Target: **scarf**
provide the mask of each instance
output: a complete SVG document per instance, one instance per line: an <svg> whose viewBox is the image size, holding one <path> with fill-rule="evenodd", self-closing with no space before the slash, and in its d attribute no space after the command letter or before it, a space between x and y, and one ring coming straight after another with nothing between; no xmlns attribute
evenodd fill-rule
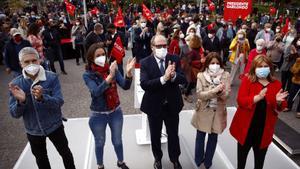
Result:
<svg viewBox="0 0 300 169"><path fill-rule="evenodd" d="M106 101L106 105L109 111L110 110L115 110L120 104L119 98L117 90L117 85L116 80L113 80L109 88L105 90L104 95ZM104 67L99 66L94 64L92 64L91 67L92 71L93 71L104 80L106 79L109 73L109 64L105 64Z"/></svg>

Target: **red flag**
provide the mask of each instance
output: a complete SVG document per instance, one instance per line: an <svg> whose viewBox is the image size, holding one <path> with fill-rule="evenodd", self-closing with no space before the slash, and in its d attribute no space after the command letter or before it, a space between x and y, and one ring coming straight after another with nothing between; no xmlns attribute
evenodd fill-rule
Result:
<svg viewBox="0 0 300 169"><path fill-rule="evenodd" d="M99 12L98 8L96 7L95 7L91 10L91 14L94 15L98 14Z"/></svg>
<svg viewBox="0 0 300 169"><path fill-rule="evenodd" d="M114 20L114 25L117 27L125 27L125 23L123 17L122 10L119 6L118 12Z"/></svg>
<svg viewBox="0 0 300 169"><path fill-rule="evenodd" d="M67 0L64 0L64 4L65 2L67 12L72 16L74 16L76 7L71 3Z"/></svg>
<svg viewBox="0 0 300 169"><path fill-rule="evenodd" d="M147 5L142 4L142 6L143 16L148 20L152 22L152 19L154 16L150 10L145 6Z"/></svg>
<svg viewBox="0 0 300 169"><path fill-rule="evenodd" d="M110 55L116 60L118 64L121 64L122 60L125 55L125 51L121 40L120 36L118 36L115 42Z"/></svg>
<svg viewBox="0 0 300 169"><path fill-rule="evenodd" d="M290 20L289 18L286 18L285 24L283 28L282 29L282 33L285 35L288 31Z"/></svg>

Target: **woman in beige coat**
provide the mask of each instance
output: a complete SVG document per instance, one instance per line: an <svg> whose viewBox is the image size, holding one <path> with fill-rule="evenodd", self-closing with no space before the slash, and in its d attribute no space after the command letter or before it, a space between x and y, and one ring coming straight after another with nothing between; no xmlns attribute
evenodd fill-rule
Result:
<svg viewBox="0 0 300 169"><path fill-rule="evenodd" d="M221 58L216 52L212 52L207 55L205 63L201 72L197 76L197 96L196 109L192 119L192 124L197 130L196 140L195 147L195 162L197 166L200 166L204 161L204 165L207 169L211 167L214 154L216 147L218 135L222 133L226 126L227 115L226 108L226 101L228 97L230 90L230 78L229 73L224 71L223 63ZM206 134L208 134L208 140L206 148L206 152L204 154L204 142Z"/></svg>

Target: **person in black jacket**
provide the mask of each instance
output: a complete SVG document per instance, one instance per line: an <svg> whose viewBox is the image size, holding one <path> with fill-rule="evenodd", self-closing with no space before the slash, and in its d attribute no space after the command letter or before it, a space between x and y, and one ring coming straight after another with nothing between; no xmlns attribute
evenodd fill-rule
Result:
<svg viewBox="0 0 300 169"><path fill-rule="evenodd" d="M103 25L99 23L96 23L93 28L94 30L89 33L86 37L85 42L85 47L88 52L89 47L93 44L95 43L99 43L103 48L105 44L105 36L103 32L104 31L103 29Z"/></svg>
<svg viewBox="0 0 300 169"><path fill-rule="evenodd" d="M58 57L60 67L62 74L67 74L64 67L63 56L61 47L60 42L60 34L58 31L57 26L52 19L49 19L49 21L46 25L45 23L45 29L42 34L43 38L44 36L43 43L44 45L46 50L45 54L47 59L50 61L50 65L51 71L56 72L56 70L54 64L55 57Z"/></svg>
<svg viewBox="0 0 300 169"><path fill-rule="evenodd" d="M29 41L23 39L19 30L15 28L12 28L10 31L11 36L12 36L11 40L7 43L4 49L4 59L6 67L6 71L9 75L12 71L13 75L13 77L16 77L22 74L22 70L19 59L18 55L20 50L24 48L25 47L31 47L31 45Z"/></svg>
<svg viewBox="0 0 300 169"><path fill-rule="evenodd" d="M106 40L106 44L108 52L108 56L111 56L111 52L113 48L115 42L118 36L119 38L120 36L122 43L123 47L125 47L125 36L122 32L118 31L117 30L114 24L108 24L107 29ZM123 61L120 63L118 63L118 69L122 75L124 75L123 66ZM110 62L113 62L115 60L114 56L112 56Z"/></svg>
<svg viewBox="0 0 300 169"><path fill-rule="evenodd" d="M150 43L153 36L153 34L150 30L149 26L147 26L147 21L145 18L141 18L139 22L138 26L135 30L134 35L135 44L134 51L136 58L137 63L139 63L141 59L142 59L150 55L152 52Z"/></svg>
<svg viewBox="0 0 300 169"><path fill-rule="evenodd" d="M258 32L257 29L257 25L256 23L252 23L251 26L251 28L247 34L247 38L249 42L250 46L250 48L251 50L255 48L256 48L255 39L256 36Z"/></svg>
<svg viewBox="0 0 300 169"><path fill-rule="evenodd" d="M203 48L205 49L205 53L206 55L210 52L215 52L219 53L221 49L220 42L218 38L216 36L216 30L214 29L210 29L212 30L209 30L208 36L204 38L203 43Z"/></svg>
<svg viewBox="0 0 300 169"><path fill-rule="evenodd" d="M185 84L186 82L185 76L180 67L180 59L176 56L167 54L167 41L165 37L161 35L155 35L151 42L153 54L145 58L140 61L141 67L141 71L140 78L141 86L145 93L142 100L141 107L141 111L145 112L148 117L151 139L152 152L155 160L154 165L154 169L162 169L161 161L163 154L161 148L161 131L163 122L165 123L168 139L168 151L170 160L174 165L174 169L182 169L179 159L180 153L181 154L178 134L179 118L179 113L183 107L183 102L180 89L179 88L179 84Z"/></svg>

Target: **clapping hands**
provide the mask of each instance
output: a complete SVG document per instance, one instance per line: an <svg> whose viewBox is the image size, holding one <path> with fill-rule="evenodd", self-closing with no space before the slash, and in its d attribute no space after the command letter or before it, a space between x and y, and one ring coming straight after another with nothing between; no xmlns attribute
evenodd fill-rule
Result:
<svg viewBox="0 0 300 169"><path fill-rule="evenodd" d="M172 64L170 60L168 63L168 66L166 70L165 71L164 77L163 75L165 81L167 81L175 77L176 73L176 65L174 61Z"/></svg>
<svg viewBox="0 0 300 169"><path fill-rule="evenodd" d="M127 60L126 71L126 76L130 78L132 77L132 71L135 67L136 59L134 58L129 59Z"/></svg>

